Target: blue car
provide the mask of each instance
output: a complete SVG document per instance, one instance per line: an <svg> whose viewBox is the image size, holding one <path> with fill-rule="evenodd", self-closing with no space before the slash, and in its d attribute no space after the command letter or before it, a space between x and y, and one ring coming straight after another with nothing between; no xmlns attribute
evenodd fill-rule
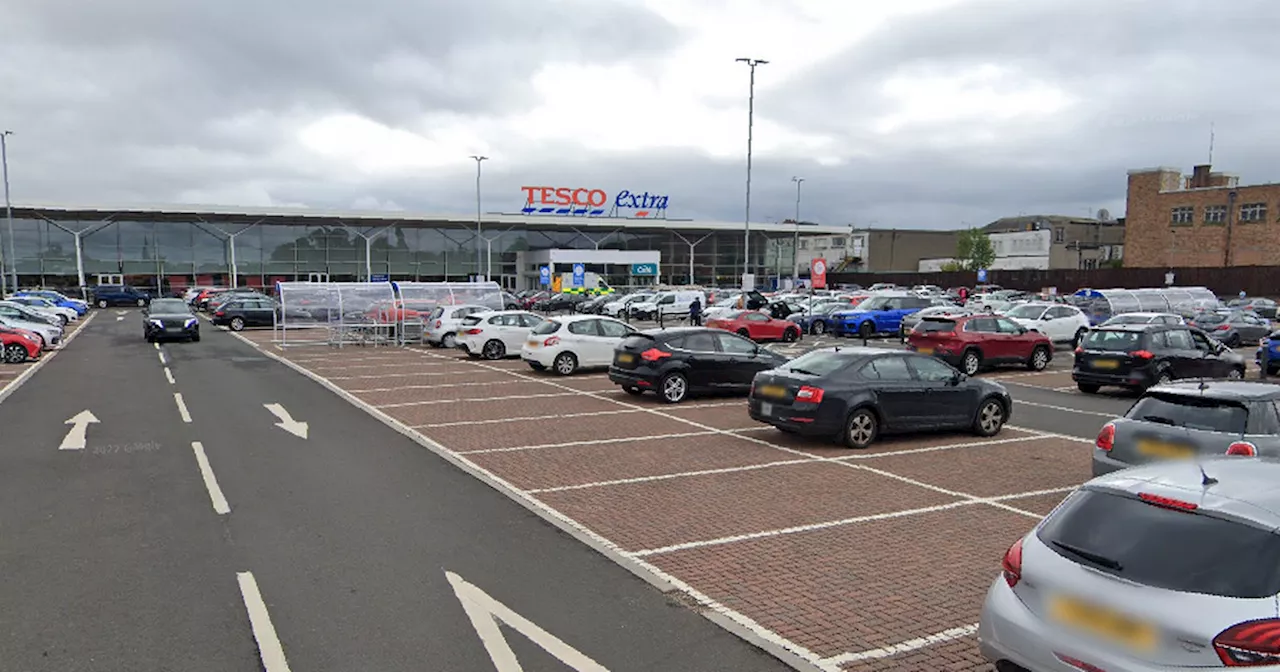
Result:
<svg viewBox="0 0 1280 672"><path fill-rule="evenodd" d="M879 294L866 299L853 310L837 312L832 316L836 333L840 335L857 335L866 338L880 334L898 334L904 317L933 305L930 299L908 294Z"/></svg>
<svg viewBox="0 0 1280 672"><path fill-rule="evenodd" d="M849 305L846 301L837 303L828 303L816 306L812 314L808 314L792 316L787 319L800 326L804 332L819 335L829 332L834 332L836 323L835 314L849 309Z"/></svg>
<svg viewBox="0 0 1280 672"><path fill-rule="evenodd" d="M1255 359L1260 368L1262 364L1262 356L1265 348L1267 351L1268 360L1267 375L1277 375L1280 371L1280 330L1271 334L1268 338L1261 339L1260 347L1256 350Z"/></svg>
<svg viewBox="0 0 1280 672"><path fill-rule="evenodd" d="M51 301L59 307L74 309L78 315L82 316L88 312L88 304L83 301L69 298L58 292L50 290L23 290L15 293L15 296L27 296L47 299Z"/></svg>

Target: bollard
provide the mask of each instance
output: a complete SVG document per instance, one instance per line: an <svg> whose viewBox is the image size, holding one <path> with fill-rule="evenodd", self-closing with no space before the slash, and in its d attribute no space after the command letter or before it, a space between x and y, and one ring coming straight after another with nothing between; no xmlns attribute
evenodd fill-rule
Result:
<svg viewBox="0 0 1280 672"><path fill-rule="evenodd" d="M1265 380L1269 377L1270 359L1270 339L1262 339L1260 342L1261 347L1260 362L1261 371L1260 372L1260 378Z"/></svg>

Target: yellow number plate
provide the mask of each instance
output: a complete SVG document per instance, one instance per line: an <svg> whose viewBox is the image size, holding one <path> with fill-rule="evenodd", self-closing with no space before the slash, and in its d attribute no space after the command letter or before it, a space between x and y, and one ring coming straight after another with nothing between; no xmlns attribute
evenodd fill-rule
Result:
<svg viewBox="0 0 1280 672"><path fill-rule="evenodd" d="M1162 458L1178 458L1189 457L1194 453L1194 449L1188 446L1179 445L1149 440L1138 440L1137 445L1138 451L1145 455Z"/></svg>
<svg viewBox="0 0 1280 672"><path fill-rule="evenodd" d="M918 348L917 351L921 354L929 355L933 354L934 350L933 348Z"/></svg>
<svg viewBox="0 0 1280 672"><path fill-rule="evenodd" d="M784 397L786 394L786 390L784 387L776 385L766 385L759 388L759 393L761 396L774 397Z"/></svg>
<svg viewBox="0 0 1280 672"><path fill-rule="evenodd" d="M1152 625L1138 621L1111 610L1086 603L1070 598L1058 596L1049 601L1049 615L1055 621L1129 647L1140 651L1152 651L1158 643L1158 634Z"/></svg>
<svg viewBox="0 0 1280 672"><path fill-rule="evenodd" d="M632 363L635 359L635 355L628 353L619 353L617 356L617 361L623 363Z"/></svg>
<svg viewBox="0 0 1280 672"><path fill-rule="evenodd" d="M530 340L526 342L529 347L538 347L539 343L537 340Z"/></svg>
<svg viewBox="0 0 1280 672"><path fill-rule="evenodd" d="M1092 362L1093 368L1104 369L1116 369L1119 365L1119 361L1112 359L1099 359Z"/></svg>

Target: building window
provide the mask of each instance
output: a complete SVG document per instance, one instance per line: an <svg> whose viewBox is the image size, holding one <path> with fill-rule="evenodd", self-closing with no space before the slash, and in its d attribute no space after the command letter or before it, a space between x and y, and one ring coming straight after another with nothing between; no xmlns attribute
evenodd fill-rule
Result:
<svg viewBox="0 0 1280 672"><path fill-rule="evenodd" d="M799 249L806 250L809 248L809 240L805 239L799 240Z"/></svg>
<svg viewBox="0 0 1280 672"><path fill-rule="evenodd" d="M831 245L833 249L844 248L846 244L845 238L841 237L836 237L831 239Z"/></svg>
<svg viewBox="0 0 1280 672"><path fill-rule="evenodd" d="M1171 225L1189 225L1193 223L1194 213L1194 208L1191 206L1174 207L1171 211Z"/></svg>
<svg viewBox="0 0 1280 672"><path fill-rule="evenodd" d="M1242 223L1247 222L1260 222L1265 220L1266 216L1266 203L1248 203L1240 206L1240 220Z"/></svg>
<svg viewBox="0 0 1280 672"><path fill-rule="evenodd" d="M1054 227L1054 243L1061 243L1065 242L1065 227Z"/></svg>
<svg viewBox="0 0 1280 672"><path fill-rule="evenodd" d="M1225 224L1227 207L1222 205L1212 205L1206 207L1204 211L1204 224Z"/></svg>

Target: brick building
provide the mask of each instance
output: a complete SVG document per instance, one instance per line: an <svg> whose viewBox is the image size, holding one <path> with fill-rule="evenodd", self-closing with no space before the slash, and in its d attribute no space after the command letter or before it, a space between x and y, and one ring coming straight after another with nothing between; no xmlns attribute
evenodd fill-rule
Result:
<svg viewBox="0 0 1280 672"><path fill-rule="evenodd" d="M1128 176L1124 262L1126 267L1214 267L1272 265L1280 264L1280 224L1277 219L1280 208L1280 184L1239 185L1237 176L1211 171L1210 165L1198 165L1190 176L1184 176L1179 169L1162 167L1129 171Z"/></svg>

